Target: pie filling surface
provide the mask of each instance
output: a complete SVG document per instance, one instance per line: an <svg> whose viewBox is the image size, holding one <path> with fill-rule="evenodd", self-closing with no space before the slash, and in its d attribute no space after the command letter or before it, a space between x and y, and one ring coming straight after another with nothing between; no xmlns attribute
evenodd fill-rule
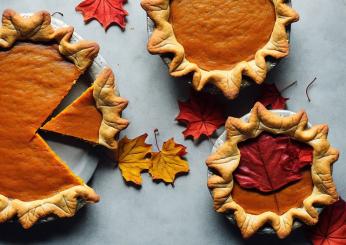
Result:
<svg viewBox="0 0 346 245"><path fill-rule="evenodd" d="M270 39L275 24L276 18L275 8L271 0L172 0L170 4L170 21L173 27L174 33L179 43L184 47L186 58L191 62L196 64L204 70L225 70L232 69L238 62L247 61L254 59L256 52L263 47Z"/></svg>
<svg viewBox="0 0 346 245"><path fill-rule="evenodd" d="M96 104L93 95L93 87L91 87L83 93L79 98L66 108L54 118L45 124L42 128L44 130L70 136L94 143L98 143L99 139L99 130L102 120L102 115L100 111L96 108Z"/></svg>
<svg viewBox="0 0 346 245"><path fill-rule="evenodd" d="M83 182L71 172L68 168L57 156L37 133L39 128L66 95L80 75L80 72L75 65L67 61L60 55L57 45L46 45L30 43L18 43L10 49L0 51L0 84L1 88L0 99L0 120L1 124L0 131L0 194L12 198L28 201L45 198L70 187L79 185Z"/></svg>
<svg viewBox="0 0 346 245"><path fill-rule="evenodd" d="M247 213L256 215L269 211L271 211L279 215L281 215L288 211L289 209L303 206L304 199L311 195L314 186L311 174L311 164L301 168L300 175L302 176L300 180L289 183L277 190L269 192L263 192L254 188L245 188L240 185L234 177L234 185L232 191L232 197L236 203L240 205ZM256 140L256 138L240 143L239 146L240 152L242 152L242 147ZM287 155L282 158L289 158L293 160L297 158L297 155ZM285 176L280 175L275 175L275 178L284 178L288 176L288 172ZM289 139L295 144L303 145L303 144L292 139ZM305 149L310 149L312 155L312 148L306 145L304 145ZM239 166L245 163L244 162L241 156ZM267 133L264 135L271 137L277 137ZM266 151L266 145L260 151ZM274 154L272 158L276 158ZM264 175L263 178L267 178ZM267 169L266 171L271 171Z"/></svg>

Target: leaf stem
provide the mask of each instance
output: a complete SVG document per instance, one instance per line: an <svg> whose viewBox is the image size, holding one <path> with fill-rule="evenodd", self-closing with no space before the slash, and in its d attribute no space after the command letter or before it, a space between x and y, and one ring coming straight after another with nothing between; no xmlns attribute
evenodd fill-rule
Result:
<svg viewBox="0 0 346 245"><path fill-rule="evenodd" d="M54 12L50 15L53 16L56 14L58 14L63 17L64 15L64 14L58 11Z"/></svg>
<svg viewBox="0 0 346 245"><path fill-rule="evenodd" d="M306 95L308 99L309 102L311 102L311 100L308 91L309 93L309 90L312 85L317 79L317 77L315 77L308 85L306 88Z"/></svg>
<svg viewBox="0 0 346 245"><path fill-rule="evenodd" d="M156 127L154 130L155 141L157 149L159 152L161 151L158 145L157 135L158 136L159 135L159 131Z"/></svg>
<svg viewBox="0 0 346 245"><path fill-rule="evenodd" d="M299 81L295 81L293 82L281 90L280 93L282 93L291 87L297 84L298 82Z"/></svg>

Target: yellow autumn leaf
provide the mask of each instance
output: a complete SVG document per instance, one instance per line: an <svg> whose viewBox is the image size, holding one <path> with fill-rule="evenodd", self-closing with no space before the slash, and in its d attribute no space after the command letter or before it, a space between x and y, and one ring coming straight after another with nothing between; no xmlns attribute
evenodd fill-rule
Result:
<svg viewBox="0 0 346 245"><path fill-rule="evenodd" d="M164 143L162 148L160 152L152 152L152 165L149 171L150 174L154 180L162 180L167 183L173 183L177 174L180 173L187 173L189 170L189 163L180 157L184 156L186 153L186 147L182 145L175 143L173 138Z"/></svg>
<svg viewBox="0 0 346 245"><path fill-rule="evenodd" d="M144 134L134 139L129 139L125 136L124 138L119 141L117 153L116 157L118 164L119 168L124 179L128 182L132 182L138 185L142 184L141 172L150 168L151 164L151 160L148 156L151 152L151 145L144 143L148 135Z"/></svg>

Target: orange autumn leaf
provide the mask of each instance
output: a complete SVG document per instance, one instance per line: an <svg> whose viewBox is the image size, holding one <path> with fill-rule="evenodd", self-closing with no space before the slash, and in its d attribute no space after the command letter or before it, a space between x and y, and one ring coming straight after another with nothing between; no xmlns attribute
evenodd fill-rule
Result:
<svg viewBox="0 0 346 245"><path fill-rule="evenodd" d="M150 168L151 164L151 159L147 156L149 156L151 152L151 148L152 148L150 144L146 144L145 141L148 135L144 134L134 139L129 139L125 136L124 138L119 141L118 149L116 157L118 164L119 168L124 179L128 182L132 182L138 185L142 184L141 172Z"/></svg>
<svg viewBox="0 0 346 245"><path fill-rule="evenodd" d="M150 176L151 174L153 180L162 180L167 183L173 183L177 174L180 173L187 173L189 170L189 165L187 161L181 158L186 154L186 147L182 145L175 143L173 138L164 143L161 151L152 153L152 165L149 170Z"/></svg>

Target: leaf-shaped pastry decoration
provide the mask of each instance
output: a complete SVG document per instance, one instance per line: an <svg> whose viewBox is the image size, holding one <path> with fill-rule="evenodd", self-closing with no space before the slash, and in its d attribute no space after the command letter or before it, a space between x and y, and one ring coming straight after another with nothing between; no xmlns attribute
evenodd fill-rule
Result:
<svg viewBox="0 0 346 245"><path fill-rule="evenodd" d="M269 111L261 103L256 103L252 110L248 121L244 121L240 119L231 117L228 119L225 126L227 134L225 143L220 146L207 160L208 167L212 172L208 179L208 186L211 190L214 202L214 207L217 212L224 213L233 213L238 226L241 230L244 237L248 237L252 235L265 224L270 224L281 239L288 236L292 229L294 219L298 219L309 225L317 224L318 218L318 211L315 205L330 205L338 200L338 194L332 176L331 166L337 160L339 155L338 151L331 146L328 140L328 125L316 125L309 128L307 116L305 112L300 112L288 117L282 117L274 113ZM251 138L255 138L265 131L269 133L286 135L300 142L307 144L313 148L313 159L311 167L311 179L313 183L313 189L311 194L301 200L301 204L286 211L282 215L269 211L258 214L249 213L240 205L234 199L232 193L235 184L233 174L239 165L241 154L238 148L238 144Z"/></svg>
<svg viewBox="0 0 346 245"><path fill-rule="evenodd" d="M152 152L152 165L149 171L150 174L154 180L162 180L167 183L173 183L177 174L180 173L187 173L189 170L189 166L187 161L181 158L186 154L186 147L182 145L175 143L173 138L164 143L160 152Z"/></svg>
<svg viewBox="0 0 346 245"><path fill-rule="evenodd" d="M144 134L134 139L129 139L125 136L122 140L119 141L117 155L116 153L116 158L123 177L127 182L132 182L140 186L142 182L141 176L141 172L150 168L151 164L150 154L151 152L151 145L145 143L146 137L147 139L147 134Z"/></svg>
<svg viewBox="0 0 346 245"><path fill-rule="evenodd" d="M239 165L234 174L235 178L242 188L255 188L263 192L271 192L277 190L290 183L300 180L302 176L300 172L302 168L311 164L313 157L313 149L307 145L292 140L289 136L283 135L274 136L267 133L263 133L256 138L248 140L239 145L239 148L241 156Z"/></svg>
<svg viewBox="0 0 346 245"><path fill-rule="evenodd" d="M122 8L126 0L84 0L76 7L76 11L82 12L85 22L88 22L93 19L97 19L106 30L114 23L118 25L123 29L125 29L125 16L128 15L127 11Z"/></svg>
<svg viewBox="0 0 346 245"><path fill-rule="evenodd" d="M262 94L258 101L263 104L263 105L269 109L285 109L286 107L286 101L289 99L283 97L280 92L275 85L276 84L263 84L262 87Z"/></svg>
<svg viewBox="0 0 346 245"><path fill-rule="evenodd" d="M183 134L185 138L190 136L194 139L198 139L202 135L209 137L221 126L225 123L225 117L221 109L222 107L217 105L214 98L207 94L203 93L199 95L195 93L191 93L191 96L189 100L185 102L178 101L179 105L180 112L176 119L177 121L182 122L187 125L187 127Z"/></svg>
<svg viewBox="0 0 346 245"><path fill-rule="evenodd" d="M346 244L346 204L344 200L341 199L332 205L325 208L321 214L318 224L311 229L311 240L314 245L339 245Z"/></svg>

